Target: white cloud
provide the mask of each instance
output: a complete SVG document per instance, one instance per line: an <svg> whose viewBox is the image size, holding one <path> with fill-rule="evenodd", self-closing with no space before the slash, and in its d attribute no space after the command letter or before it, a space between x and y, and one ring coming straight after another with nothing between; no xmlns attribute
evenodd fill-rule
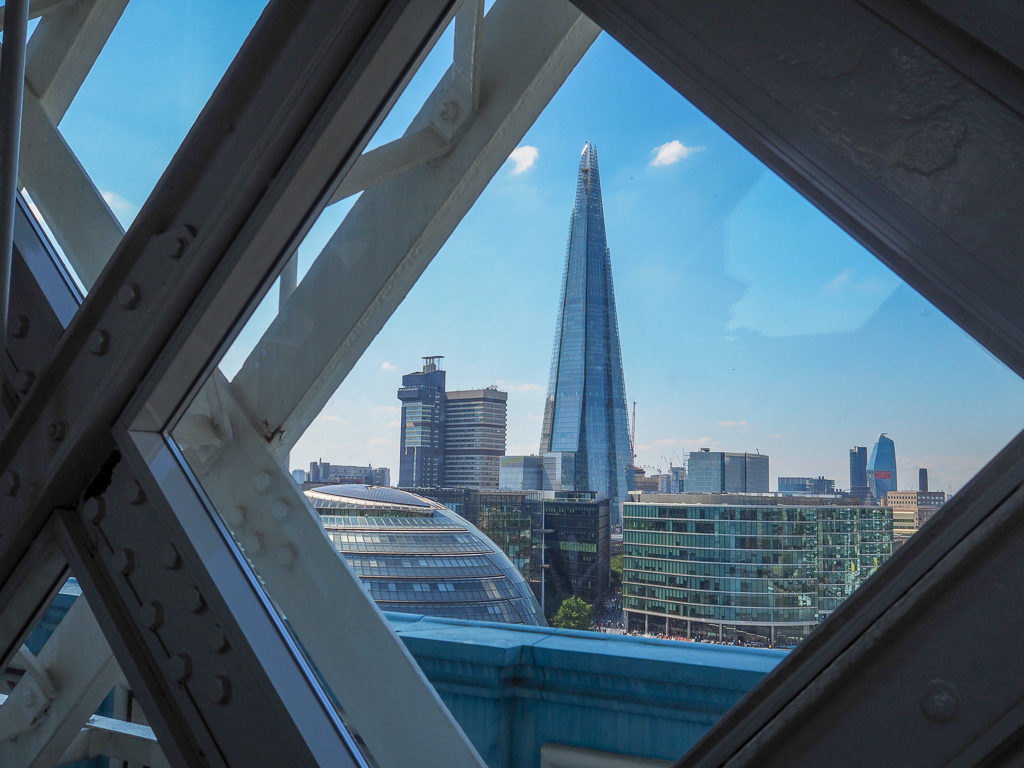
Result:
<svg viewBox="0 0 1024 768"><path fill-rule="evenodd" d="M842 289L844 287L850 282L854 274L854 268L846 268L840 272L825 285L825 290L829 292L835 292Z"/></svg>
<svg viewBox="0 0 1024 768"><path fill-rule="evenodd" d="M139 206L112 191L102 191L101 196L123 226L127 227L135 217L139 210Z"/></svg>
<svg viewBox="0 0 1024 768"><path fill-rule="evenodd" d="M400 407L391 405L378 405L374 406L374 410L380 412L396 415L400 413Z"/></svg>
<svg viewBox="0 0 1024 768"><path fill-rule="evenodd" d="M677 140L673 140L664 144L654 148L651 152L653 156L650 162L650 166L654 167L672 165L686 158L696 152L702 151L705 147L688 147Z"/></svg>
<svg viewBox="0 0 1024 768"><path fill-rule="evenodd" d="M368 441L368 445L372 447L397 447L398 443L397 441L377 436L372 438Z"/></svg>
<svg viewBox="0 0 1024 768"><path fill-rule="evenodd" d="M398 420L393 420L388 422L388 427L391 428L398 428L401 426L401 422Z"/></svg>
<svg viewBox="0 0 1024 768"><path fill-rule="evenodd" d="M509 157L514 166L511 172L515 175L521 174L534 166L539 156L539 152L536 147L528 145L523 145L513 150Z"/></svg>
<svg viewBox="0 0 1024 768"><path fill-rule="evenodd" d="M352 421L351 419L325 414L320 417L323 421L331 423L343 425L351 425Z"/></svg>
<svg viewBox="0 0 1024 768"><path fill-rule="evenodd" d="M719 426L730 428L735 427L746 427L749 423L745 420L721 420L717 422Z"/></svg>
<svg viewBox="0 0 1024 768"><path fill-rule="evenodd" d="M397 371L399 367L387 361L383 361L380 367L381 371Z"/></svg>

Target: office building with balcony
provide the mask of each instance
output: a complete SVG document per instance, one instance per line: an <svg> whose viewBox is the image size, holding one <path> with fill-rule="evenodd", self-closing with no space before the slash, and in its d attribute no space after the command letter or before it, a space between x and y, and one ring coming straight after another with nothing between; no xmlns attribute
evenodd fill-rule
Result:
<svg viewBox="0 0 1024 768"><path fill-rule="evenodd" d="M575 201L572 214L556 324L550 376L541 432L540 453L566 452L575 454L574 485L560 484L566 490L595 491L599 497L610 499L614 517L618 520L622 503L632 485L632 451L628 430L624 379L610 257L606 236L597 150L588 142L583 148L579 161Z"/></svg>
<svg viewBox="0 0 1024 768"><path fill-rule="evenodd" d="M629 631L775 645L795 645L890 556L893 550L892 516L888 508L840 505L833 499L806 499L797 504L781 498L724 495L718 497L684 494L685 500L676 502L677 496L625 504L623 602Z"/></svg>
<svg viewBox="0 0 1024 768"><path fill-rule="evenodd" d="M382 610L434 616L536 625L545 623L526 579L498 546L479 529L438 502L398 489L351 485L321 487L304 493L319 516L329 539L359 577ZM497 528L508 529L513 552L520 553L529 540L529 519L521 514L512 518L500 502L486 505L485 519L497 536Z"/></svg>

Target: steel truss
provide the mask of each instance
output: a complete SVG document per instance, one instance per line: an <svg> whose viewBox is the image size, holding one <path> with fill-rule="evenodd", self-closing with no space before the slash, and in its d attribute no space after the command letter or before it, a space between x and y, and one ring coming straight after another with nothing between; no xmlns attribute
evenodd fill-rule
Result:
<svg viewBox="0 0 1024 768"><path fill-rule="evenodd" d="M0 661L20 655L27 672L0 711L0 755L7 765L35 765L102 754L159 765L341 764L480 765L480 759L324 535L281 462L596 36L598 28L571 6L543 0L500 0L484 19L482 1L272 2L127 235L123 231L56 127L125 7L126 0L36 1L29 14L43 17L28 46L20 177L89 295L84 303L23 206L17 212L0 446ZM1021 62L1012 44L937 0L913 8L835 0L796 10L781 1L734 6L574 0L587 12L1018 373L1024 372L1024 325L1019 298L1024 221L979 192L978 179L1020 197L1024 138ZM1018 438L680 764L825 764L847 754L865 761L865 732L883 762L910 745L932 747L904 758L915 763L970 762L1014 752L1023 722L1013 684L1018 660L994 651L980 624L1016 634L1019 580L1001 578L1020 549L1024 438ZM430 46L455 16L455 61L400 140L363 154L366 143ZM281 312L230 383L213 368L221 352L283 267ZM294 250L324 205L363 192L302 283L294 287ZM69 564L87 594L35 659L20 645L68 572ZM122 672L141 702L153 731L88 717Z"/></svg>

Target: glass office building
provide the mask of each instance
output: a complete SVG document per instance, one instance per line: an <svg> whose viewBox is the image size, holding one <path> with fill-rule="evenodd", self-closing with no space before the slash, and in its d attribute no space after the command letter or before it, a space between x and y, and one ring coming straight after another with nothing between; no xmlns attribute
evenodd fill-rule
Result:
<svg viewBox="0 0 1024 768"><path fill-rule="evenodd" d="M868 488L875 502L884 503L887 492L898 490L896 460L894 442L882 432L872 449L866 470Z"/></svg>
<svg viewBox="0 0 1024 768"><path fill-rule="evenodd" d="M609 250L607 246L597 151L589 142L584 146L579 163L576 197L572 213L539 453L568 452L576 453L575 490L592 490L610 499L617 517L628 489L632 488L632 454L629 438L623 372Z"/></svg>
<svg viewBox="0 0 1024 768"><path fill-rule="evenodd" d="M534 513L535 560L539 560L542 548L545 562L543 573L545 581L545 609L552 614L566 597L576 596L592 604L600 600L609 587L610 569L610 501L606 499L595 499L593 492L558 491L553 499L544 499Z"/></svg>
<svg viewBox="0 0 1024 768"><path fill-rule="evenodd" d="M669 503L665 504L627 503L624 507L624 557L623 602L628 630L667 635L743 641L776 645L795 645L891 555L893 547L892 510L878 507L772 504L749 505Z"/></svg>
<svg viewBox="0 0 1024 768"><path fill-rule="evenodd" d="M399 489L341 484L304 491L336 549L351 566L382 610L444 617L536 625L544 623L540 608L523 576L505 554L480 530L438 502ZM488 506L488 516L495 515Z"/></svg>
<svg viewBox="0 0 1024 768"><path fill-rule="evenodd" d="M753 454L710 451L709 448L689 453L687 472L685 483L685 491L695 493L769 493L769 456L757 453Z"/></svg>
<svg viewBox="0 0 1024 768"><path fill-rule="evenodd" d="M425 357L422 371L407 374L402 377L402 386L398 391L398 397L402 402L400 446L399 485L434 487L443 484L444 464L445 373L439 363L443 356Z"/></svg>

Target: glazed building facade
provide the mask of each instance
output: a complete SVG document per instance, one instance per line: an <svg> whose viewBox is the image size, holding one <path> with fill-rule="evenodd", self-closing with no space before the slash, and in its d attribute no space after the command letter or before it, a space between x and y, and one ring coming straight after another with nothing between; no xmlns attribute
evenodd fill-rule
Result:
<svg viewBox="0 0 1024 768"><path fill-rule="evenodd" d="M627 503L624 508L624 556L623 603L629 631L730 640L735 638L774 645L795 645L891 555L893 547L892 511L882 507L773 504L751 500L752 504L676 503Z"/></svg>
<svg viewBox="0 0 1024 768"><path fill-rule="evenodd" d="M342 485L304 491L337 551L348 562L382 610L433 616L532 625L544 624L544 618L525 578L503 552L483 532L439 502L394 488Z"/></svg>

